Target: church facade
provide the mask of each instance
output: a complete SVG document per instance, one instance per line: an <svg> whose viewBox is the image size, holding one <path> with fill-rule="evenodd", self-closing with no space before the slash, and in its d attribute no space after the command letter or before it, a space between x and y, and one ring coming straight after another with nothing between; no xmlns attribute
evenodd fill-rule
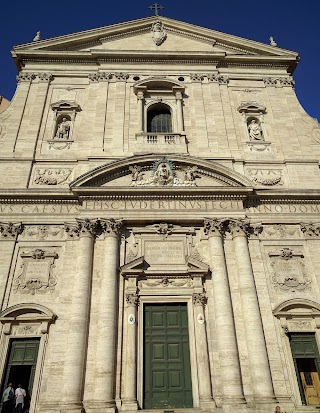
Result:
<svg viewBox="0 0 320 413"><path fill-rule="evenodd" d="M286 413L313 412L320 403L320 255L320 182L319 178L320 128L316 120L306 114L296 98L292 76L298 61L298 53L163 17L155 16L18 46L11 51L19 71L17 90L9 107L0 116L1 157L0 162L0 364L1 392L9 382L27 388L29 413L93 413L142 410L270 413L279 405Z"/></svg>

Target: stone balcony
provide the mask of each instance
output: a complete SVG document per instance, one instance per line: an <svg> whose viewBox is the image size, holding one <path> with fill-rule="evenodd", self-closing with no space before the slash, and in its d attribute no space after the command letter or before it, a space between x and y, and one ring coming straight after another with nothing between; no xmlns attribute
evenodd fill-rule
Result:
<svg viewBox="0 0 320 413"><path fill-rule="evenodd" d="M156 133L143 132L136 134L136 142L137 152L160 153L188 153L187 142L186 135L179 133Z"/></svg>

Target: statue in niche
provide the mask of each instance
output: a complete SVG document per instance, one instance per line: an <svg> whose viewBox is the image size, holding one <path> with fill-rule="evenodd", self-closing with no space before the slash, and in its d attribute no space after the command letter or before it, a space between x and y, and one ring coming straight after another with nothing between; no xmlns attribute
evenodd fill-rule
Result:
<svg viewBox="0 0 320 413"><path fill-rule="evenodd" d="M156 45L159 46L164 42L167 36L165 29L164 31L164 26L162 22L161 21L158 21L154 22L151 29L152 35L153 40Z"/></svg>
<svg viewBox="0 0 320 413"><path fill-rule="evenodd" d="M254 119L252 119L248 125L248 130L251 140L264 140L263 136L262 135L262 130L260 124Z"/></svg>
<svg viewBox="0 0 320 413"><path fill-rule="evenodd" d="M70 121L65 117L63 117L61 122L58 125L56 133L55 138L60 139L66 140L69 139L70 129Z"/></svg>
<svg viewBox="0 0 320 413"><path fill-rule="evenodd" d="M168 163L160 163L159 164L154 174L153 181L156 185L172 185L174 180L173 174L170 167Z"/></svg>

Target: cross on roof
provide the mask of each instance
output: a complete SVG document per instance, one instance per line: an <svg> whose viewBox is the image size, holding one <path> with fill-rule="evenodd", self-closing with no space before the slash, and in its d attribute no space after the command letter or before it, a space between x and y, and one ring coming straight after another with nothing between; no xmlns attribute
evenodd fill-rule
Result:
<svg viewBox="0 0 320 413"><path fill-rule="evenodd" d="M151 10L155 10L155 15L157 16L159 15L158 11L161 10L165 9L164 8L163 6L157 3L152 4L154 5L149 6L150 11Z"/></svg>

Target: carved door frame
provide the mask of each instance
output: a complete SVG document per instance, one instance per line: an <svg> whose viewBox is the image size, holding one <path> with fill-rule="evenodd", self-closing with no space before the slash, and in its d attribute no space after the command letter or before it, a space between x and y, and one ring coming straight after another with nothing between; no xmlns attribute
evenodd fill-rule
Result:
<svg viewBox="0 0 320 413"><path fill-rule="evenodd" d="M138 310L138 346L137 369L138 384L137 389L137 398L139 406L143 409L143 381L144 373L143 375L144 363L144 350L143 346L144 342L143 336L144 314L144 304L158 304L181 303L187 304L187 308L189 329L189 336L190 358L191 372L192 392L194 408L199 407L199 390L198 372L196 352L196 347L194 325L195 322L193 310L192 295L178 296L152 296L148 295L144 296L140 296L140 304Z"/></svg>
<svg viewBox="0 0 320 413"><path fill-rule="evenodd" d="M285 350L285 357L287 368L288 368L289 378L293 394L298 405L303 405L303 400L301 395L301 391L298 379L296 377L296 368L291 349L289 334L292 333L305 333L314 334L316 342L319 351L320 353L320 304L307 299L292 299L284 302L277 306L273 311L274 316L278 319L278 326L280 331L282 343Z"/></svg>
<svg viewBox="0 0 320 413"><path fill-rule="evenodd" d="M43 371L44 362L48 338L50 324L54 322L56 318L55 314L47 308L38 304L19 304L8 308L0 313L0 322L2 325L0 336L0 377L1 383L4 379L6 371L6 366L8 354L10 347L10 341L18 339L39 339L39 345L37 363L33 385L32 396L29 413L34 413L40 394L40 387Z"/></svg>

